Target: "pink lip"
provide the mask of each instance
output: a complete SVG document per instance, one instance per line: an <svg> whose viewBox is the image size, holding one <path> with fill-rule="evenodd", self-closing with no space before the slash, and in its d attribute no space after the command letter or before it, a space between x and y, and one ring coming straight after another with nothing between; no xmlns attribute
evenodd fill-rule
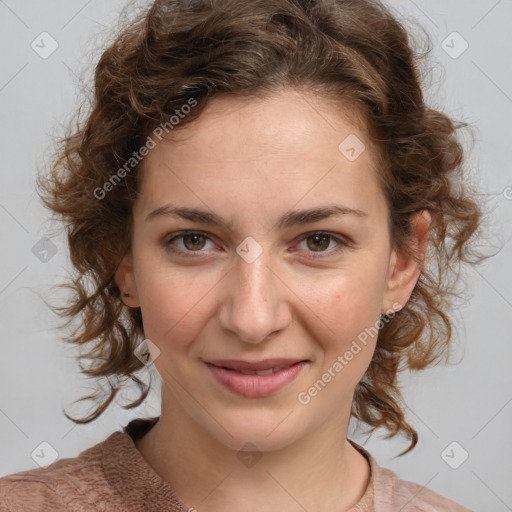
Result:
<svg viewBox="0 0 512 512"><path fill-rule="evenodd" d="M247 397L263 397L271 395L275 393L287 385L297 377L307 362L303 361L279 359L270 359L256 363L252 363L241 361L222 361L206 362L206 364L218 382L234 393ZM239 373L233 368L247 370L262 370L274 367L285 366L292 365L269 375L246 375Z"/></svg>
<svg viewBox="0 0 512 512"><path fill-rule="evenodd" d="M251 362L243 360L217 360L207 361L205 362L220 367L224 367L229 369L242 370L251 370L255 371L264 370L270 368L290 366L304 360L287 358L271 358L258 361Z"/></svg>

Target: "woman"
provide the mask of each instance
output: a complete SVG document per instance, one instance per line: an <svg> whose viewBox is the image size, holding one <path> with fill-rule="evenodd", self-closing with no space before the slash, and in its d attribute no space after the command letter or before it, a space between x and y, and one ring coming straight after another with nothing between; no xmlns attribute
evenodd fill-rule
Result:
<svg viewBox="0 0 512 512"><path fill-rule="evenodd" d="M380 467L370 453L346 437L351 416L374 429L382 426L411 440L407 453L417 444L418 435L405 419L397 378L399 370L427 368L447 354L451 333L448 312L451 280L460 261L471 262L471 244L483 214L473 195L462 186L462 150L452 120L425 105L419 80L418 55L410 48L406 31L378 1L302 1L284 0L167 2L156 1L146 12L126 25L96 66L93 108L77 131L63 140L50 175L39 180L43 202L67 225L71 257L77 272L74 302L61 309L61 315L83 320L68 341L79 344L95 341L95 347L81 357L94 363L83 372L113 381L111 394L90 417L73 421L86 424L101 415L128 377L142 387L139 405L149 391L134 373L153 363L163 381L160 417L136 420L77 457L0 479L0 510L192 510L215 512L230 508L242 511L468 511L466 507Z"/></svg>

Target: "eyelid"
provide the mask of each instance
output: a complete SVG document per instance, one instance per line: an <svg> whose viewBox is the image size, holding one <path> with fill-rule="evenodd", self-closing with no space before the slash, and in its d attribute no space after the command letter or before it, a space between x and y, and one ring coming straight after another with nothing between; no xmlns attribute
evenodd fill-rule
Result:
<svg viewBox="0 0 512 512"><path fill-rule="evenodd" d="M316 230L304 233L295 239L297 244L314 235L324 235L335 241L338 244L336 248L325 251L308 251L312 256L306 256L307 259L315 259L326 258L330 256L336 255L346 249L353 246L353 242L348 236L340 235L327 231ZM189 234L198 234L213 242L212 237L208 232L199 230L184 230L175 232L165 238L164 246L173 253L187 257L201 257L205 251L200 250L196 251L186 251L173 247L171 242L177 239L182 238ZM299 249L293 252L301 252Z"/></svg>
<svg viewBox="0 0 512 512"><path fill-rule="evenodd" d="M212 237L209 233L203 231L197 230L183 230L171 234L170 237L166 237L166 241L164 243L165 247L172 252L179 255L185 255L185 257L197 257L202 256L205 251L185 251L181 249L178 249L172 246L171 242L177 239L183 238L185 236L191 234L198 234L203 236L207 239L213 242Z"/></svg>

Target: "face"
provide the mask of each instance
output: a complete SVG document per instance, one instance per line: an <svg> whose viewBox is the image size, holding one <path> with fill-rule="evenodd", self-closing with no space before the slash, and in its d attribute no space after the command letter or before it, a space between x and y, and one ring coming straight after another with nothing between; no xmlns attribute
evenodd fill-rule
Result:
<svg viewBox="0 0 512 512"><path fill-rule="evenodd" d="M376 156L371 153L365 133L351 123L347 112L323 99L288 89L265 100L219 98L212 100L198 120L172 133L172 139L161 139L145 158L142 184L133 209L134 223L132 246L115 275L120 290L131 294L124 303L141 309L146 337L161 351L154 363L164 382L162 409L184 417L220 443L236 449L251 441L262 450L285 446L322 429L348 422L354 390L372 360L381 313L388 313L406 304L420 271L414 261L392 250L389 234L387 203L377 181ZM350 135L367 146L357 157L341 143ZM250 368L287 367L270 375L243 375L240 370ZM171 208L200 209L212 217L172 213ZM295 215L298 211L318 210L335 214Z"/></svg>

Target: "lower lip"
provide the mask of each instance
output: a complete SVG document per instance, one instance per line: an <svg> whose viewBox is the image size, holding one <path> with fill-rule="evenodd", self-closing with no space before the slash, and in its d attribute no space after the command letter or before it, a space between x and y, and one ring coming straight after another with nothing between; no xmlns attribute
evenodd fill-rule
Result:
<svg viewBox="0 0 512 512"><path fill-rule="evenodd" d="M306 364L307 363L303 361L268 375L256 375L258 374L247 375L243 374L207 363L206 364L218 382L234 393L247 397L263 397L272 395L284 387L296 378Z"/></svg>

